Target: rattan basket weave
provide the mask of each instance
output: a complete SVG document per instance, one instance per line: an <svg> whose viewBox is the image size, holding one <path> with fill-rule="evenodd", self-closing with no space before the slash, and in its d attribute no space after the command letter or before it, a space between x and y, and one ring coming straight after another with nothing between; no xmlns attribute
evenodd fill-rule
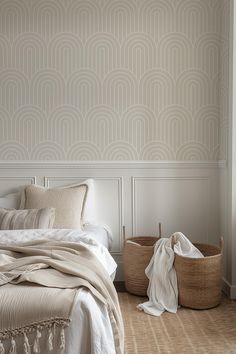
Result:
<svg viewBox="0 0 236 354"><path fill-rule="evenodd" d="M126 290L131 293L136 295L143 296L147 296L147 290L149 281L145 273L145 270L151 259L153 255L154 251L154 246L159 237L143 236L133 237L125 240L124 245L123 258L124 270L124 274Z"/></svg>
<svg viewBox="0 0 236 354"><path fill-rule="evenodd" d="M178 298L179 305L195 309L206 309L215 307L220 304L222 286L221 282L222 270L222 259L223 241L221 238L219 247L207 244L194 243L195 246L201 251L205 258L192 258L180 256L176 254L174 264L177 276L179 300Z"/></svg>

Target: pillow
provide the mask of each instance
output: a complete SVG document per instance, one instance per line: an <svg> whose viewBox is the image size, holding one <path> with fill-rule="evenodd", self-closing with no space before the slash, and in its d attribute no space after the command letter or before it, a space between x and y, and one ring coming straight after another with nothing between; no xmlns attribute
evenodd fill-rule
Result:
<svg viewBox="0 0 236 354"><path fill-rule="evenodd" d="M21 194L20 192L15 192L17 193L11 193L3 197L0 197L0 208L15 209L17 209L19 206L20 202L20 198Z"/></svg>
<svg viewBox="0 0 236 354"><path fill-rule="evenodd" d="M84 184L87 185L87 193L82 214L81 224L92 224L96 222L96 204L95 197L94 180L92 179L87 179L80 183L69 185L61 188L74 188Z"/></svg>
<svg viewBox="0 0 236 354"><path fill-rule="evenodd" d="M8 209L0 208L0 230L5 230L28 229L46 229L51 228L54 222L55 214L55 209L53 208L36 209L22 210Z"/></svg>
<svg viewBox="0 0 236 354"><path fill-rule="evenodd" d="M64 229L77 229L81 230L81 220L83 211L83 207L86 199L87 191L87 185L81 183L79 186L71 188L60 188L48 189L40 186L32 185L26 187L22 194L20 209L33 209L48 208L52 207L56 209L55 214L55 219L54 223L53 228Z"/></svg>

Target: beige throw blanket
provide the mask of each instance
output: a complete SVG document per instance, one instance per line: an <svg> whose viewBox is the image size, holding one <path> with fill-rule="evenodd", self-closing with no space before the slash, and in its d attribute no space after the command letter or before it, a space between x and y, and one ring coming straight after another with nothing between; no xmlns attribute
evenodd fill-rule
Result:
<svg viewBox="0 0 236 354"><path fill-rule="evenodd" d="M53 329L56 325L61 328L60 337L60 347L64 348L65 336L64 327L69 325L72 306L77 289L84 286L91 291L95 297L107 306L113 331L117 354L122 354L124 345L123 324L117 294L109 276L101 264L89 249L80 244L68 242L37 241L18 246L0 246L0 354L4 354L4 339L11 338L12 343L10 353L15 354L17 350L14 338L19 335L24 336L24 353L30 353L30 347L28 341L27 334L35 330L35 340L33 348L34 354L39 352L40 331L48 327L48 334L49 348L53 341Z"/></svg>

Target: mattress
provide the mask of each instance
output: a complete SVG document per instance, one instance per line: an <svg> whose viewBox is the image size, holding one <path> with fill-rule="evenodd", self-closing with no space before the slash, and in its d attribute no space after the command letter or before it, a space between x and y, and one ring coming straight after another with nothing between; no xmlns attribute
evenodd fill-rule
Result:
<svg viewBox="0 0 236 354"><path fill-rule="evenodd" d="M93 296L88 290L80 289L77 294L71 317L72 321L70 325L66 330L66 345L65 350L60 350L57 345L53 350L49 351L47 344L47 333L42 330L42 336L40 340L40 352L47 354L116 354L112 329L108 312L105 306L96 299ZM73 230L54 229L46 230L12 230L10 231L0 230L0 243L8 244L23 243L37 239L63 240L82 243L92 251L97 257L111 277L113 277L117 266L106 247L100 241L109 246L109 239L108 232L102 226L86 225L83 231ZM23 342L23 338L16 338L16 344L18 348L22 348ZM4 344L7 354L10 348L11 341L6 339ZM29 334L29 340L30 344L34 342L33 334ZM21 353L20 349L17 353Z"/></svg>

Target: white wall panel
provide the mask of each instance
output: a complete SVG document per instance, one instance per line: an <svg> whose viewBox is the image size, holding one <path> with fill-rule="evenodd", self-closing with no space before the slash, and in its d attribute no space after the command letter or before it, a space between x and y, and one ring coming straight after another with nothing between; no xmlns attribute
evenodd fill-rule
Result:
<svg viewBox="0 0 236 354"><path fill-rule="evenodd" d="M162 223L163 236L167 237L176 231L181 231L193 241L197 240L201 242L208 242L209 224L210 220L209 215L209 183L208 178L202 177L158 177L154 178L140 177L137 178L133 177L133 225L134 235L158 235L158 222Z"/></svg>
<svg viewBox="0 0 236 354"><path fill-rule="evenodd" d="M147 162L134 162L130 163L126 162L83 162L32 162L20 163L0 162L0 193L8 192L15 189L19 186L35 182L34 175L38 184L47 186L51 188L75 183L91 177L95 180L96 199L98 222L106 224L112 229L114 240L111 252L118 264L117 279L123 279L122 266L122 251L123 243L122 226L126 225L126 237L138 235L156 235L158 231L158 221L163 223L163 236L167 236L176 231L181 231L193 241L207 242L217 244L220 236L219 225L219 213L220 209L219 196L219 170L220 164L212 162Z"/></svg>
<svg viewBox="0 0 236 354"><path fill-rule="evenodd" d="M33 184L36 182L36 178L32 176L16 177L10 175L4 177L0 176L0 196L3 196L9 193L18 191L20 189L29 184Z"/></svg>
<svg viewBox="0 0 236 354"><path fill-rule="evenodd" d="M95 196L96 208L97 223L107 225L112 231L114 239L112 250L113 253L120 253L122 248L123 240L122 236L123 216L123 195L122 190L123 186L122 181L122 177L94 177ZM45 177L46 186L51 188L56 187L63 186L71 184L79 183L92 176L83 177L79 176L79 177Z"/></svg>

